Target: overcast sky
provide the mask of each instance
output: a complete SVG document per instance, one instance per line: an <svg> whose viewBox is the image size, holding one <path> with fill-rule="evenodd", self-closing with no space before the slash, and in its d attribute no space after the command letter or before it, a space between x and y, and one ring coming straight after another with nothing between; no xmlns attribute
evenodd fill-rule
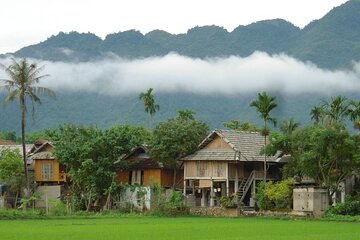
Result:
<svg viewBox="0 0 360 240"><path fill-rule="evenodd" d="M230 31L240 25L244 25L261 20L279 18L285 19L300 27L307 25L310 21L321 18L334 7L346 2L346 0L104 0L100 1L94 0L2 0L0 10L0 53L12 52L31 44L35 44L61 31L66 32L72 31L91 32L103 38L110 33L135 29L140 31L144 34L155 29L161 29L174 34L183 33L194 26L215 25L221 26Z"/></svg>

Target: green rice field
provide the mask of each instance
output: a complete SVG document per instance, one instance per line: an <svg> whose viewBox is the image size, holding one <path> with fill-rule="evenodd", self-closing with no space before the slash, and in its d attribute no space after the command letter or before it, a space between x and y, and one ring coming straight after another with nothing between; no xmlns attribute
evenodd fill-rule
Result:
<svg viewBox="0 0 360 240"><path fill-rule="evenodd" d="M84 239L88 240L93 239L119 239L124 240L129 239L134 240L139 239L144 240L149 239L153 240L170 239L240 239L255 240L274 239L295 240L299 239L314 240L343 240L360 239L360 223L342 222L332 222L309 220L288 220L257 218L221 218L199 217L179 217L175 218L159 217L105 217L89 219L85 218L63 219L31 220L0 220L0 239L5 240L23 240L27 239L36 240L61 240Z"/></svg>

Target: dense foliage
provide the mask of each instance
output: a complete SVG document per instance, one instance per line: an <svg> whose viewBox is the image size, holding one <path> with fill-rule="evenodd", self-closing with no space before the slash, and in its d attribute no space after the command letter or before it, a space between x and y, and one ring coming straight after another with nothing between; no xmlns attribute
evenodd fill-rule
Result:
<svg viewBox="0 0 360 240"><path fill-rule="evenodd" d="M176 166L176 161L195 151L199 143L205 138L209 131L208 126L204 123L200 121L196 120L191 117L185 117L180 113L178 117L172 118L158 124L153 131L153 135L150 142L150 152L152 157L166 165L174 168L174 172L176 173L175 169L177 165ZM174 177L174 185L175 183L175 175Z"/></svg>
<svg viewBox="0 0 360 240"><path fill-rule="evenodd" d="M22 157L19 151L17 150L4 149L0 151L0 181L1 183L5 183L9 188L9 190L18 194L20 193L21 189L21 188L24 184L24 175L22 161Z"/></svg>
<svg viewBox="0 0 360 240"><path fill-rule="evenodd" d="M279 209L290 208L292 201L292 192L294 181L294 179L289 178L275 183L271 181L264 183L265 182L260 182L257 187L257 191L254 198L259 209L264 210Z"/></svg>
<svg viewBox="0 0 360 240"><path fill-rule="evenodd" d="M55 147L54 153L59 162L66 166L68 174L72 182L70 194L77 203L75 207L80 208L88 208L92 205L98 203L106 194L113 181L115 169L114 162L123 155L129 153L131 149L139 145L144 144L149 137L147 130L142 127L130 126L125 125L113 127L103 131L94 126L87 127L72 125L66 125L54 130L50 135L54 143Z"/></svg>
<svg viewBox="0 0 360 240"><path fill-rule="evenodd" d="M348 215L353 216L360 215L360 196L359 194L355 196L347 196L344 203L338 203L334 206L331 207L327 210L326 215Z"/></svg>

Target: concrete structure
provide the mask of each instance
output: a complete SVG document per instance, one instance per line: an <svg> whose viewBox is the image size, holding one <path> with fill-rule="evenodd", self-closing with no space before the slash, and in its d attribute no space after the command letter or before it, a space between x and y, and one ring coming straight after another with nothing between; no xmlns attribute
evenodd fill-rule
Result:
<svg viewBox="0 0 360 240"><path fill-rule="evenodd" d="M304 212L311 213L315 216L319 216L326 211L329 207L329 199L328 192L326 189L311 187L304 187L302 188L295 188L293 191L293 207L294 211Z"/></svg>
<svg viewBox="0 0 360 240"><path fill-rule="evenodd" d="M61 192L61 186L59 185L53 185L51 186L40 186L37 188L37 192L41 192L42 194L40 198L35 202L36 207L43 208L48 207L52 205L57 201L60 200Z"/></svg>

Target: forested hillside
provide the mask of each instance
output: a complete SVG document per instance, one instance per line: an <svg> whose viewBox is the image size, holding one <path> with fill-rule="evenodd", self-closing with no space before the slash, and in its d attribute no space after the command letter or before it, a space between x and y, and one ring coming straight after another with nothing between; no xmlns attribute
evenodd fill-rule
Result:
<svg viewBox="0 0 360 240"><path fill-rule="evenodd" d="M144 35L138 31L132 30L109 34L104 40L92 33L62 32L40 43L25 47L15 52L14 57L29 57L43 60L73 62L83 62L115 57L130 59L144 58L152 56L163 56L171 52L175 52L181 55L204 59L211 57L239 56L244 57L251 55L255 51L261 51L270 54L284 53L302 61L309 61L324 69L351 69L353 62L360 61L360 0L352 0L334 9L322 18L313 22L301 29L282 19L266 20L239 27L230 32L220 26L210 26L194 27L184 34L171 34L161 30L154 30ZM108 96L99 94L80 92L75 93L59 92L57 101L45 100L43 106L37 108L36 121L29 119L28 130L38 130L48 127L54 127L62 123L80 123L87 124L92 123L105 127L119 123L138 124L146 124L146 115L136 93L122 96ZM180 91L176 93L158 93L156 97L161 109L154 117L154 121L162 120L176 115L176 109L189 109L194 110L199 118L206 122L212 127L222 127L222 123L235 118L254 123L261 123L255 111L249 107L250 101L256 97L256 92L235 95L215 94L201 95L187 93ZM309 112L312 106L318 104L321 98L329 96L305 94L296 95L273 93L277 97L279 108L275 112L278 119L293 117L303 123L310 121ZM1 130L19 130L20 125L17 105L11 104L8 109L1 109L0 114ZM356 94L348 96L357 98ZM0 93L3 100L4 93ZM5 57L10 55L1 55Z"/></svg>

